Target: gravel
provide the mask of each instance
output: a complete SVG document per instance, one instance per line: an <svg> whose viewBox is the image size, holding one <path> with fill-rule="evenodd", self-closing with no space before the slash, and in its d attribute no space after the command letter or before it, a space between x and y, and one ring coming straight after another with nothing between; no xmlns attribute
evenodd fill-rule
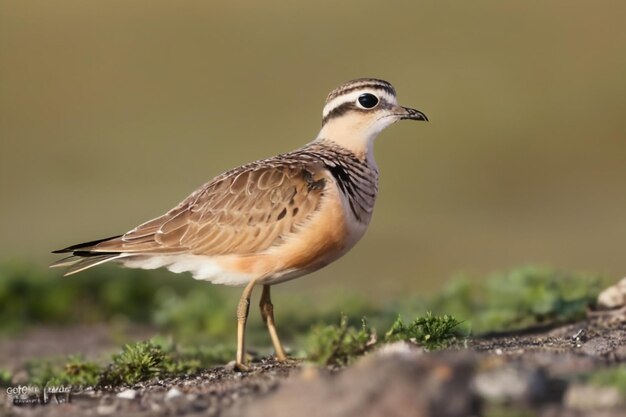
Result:
<svg viewBox="0 0 626 417"><path fill-rule="evenodd" d="M230 365L208 369L197 374L154 380L113 391L92 391L52 396L47 405L14 405L4 392L0 398L0 416L104 416L108 415L149 416L168 416L177 415L233 417L270 416L274 417L291 416L329 417L350 416L433 416L440 417L497 415L489 411L495 407L514 407L540 417L575 416L626 416L624 397L613 387L600 387L587 383L581 375L621 364L626 360L626 325L620 321L595 316L589 320L564 326L470 339L464 347L441 352L427 352L410 344L400 343L388 346L361 359L351 366L340 370L323 369L297 361L279 363L269 358L254 363L250 373L235 372Z"/></svg>

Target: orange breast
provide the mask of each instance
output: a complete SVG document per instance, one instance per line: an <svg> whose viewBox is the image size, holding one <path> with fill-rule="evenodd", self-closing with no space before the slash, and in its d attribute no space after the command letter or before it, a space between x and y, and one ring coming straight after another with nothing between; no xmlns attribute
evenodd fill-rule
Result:
<svg viewBox="0 0 626 417"><path fill-rule="evenodd" d="M280 282L300 276L316 270L332 262L347 252L358 239L354 239L346 218L346 212L336 189L334 193L329 192L319 212L296 232L286 237L284 243L259 254L244 256L231 256L225 257L219 262L224 268L256 277L263 283Z"/></svg>

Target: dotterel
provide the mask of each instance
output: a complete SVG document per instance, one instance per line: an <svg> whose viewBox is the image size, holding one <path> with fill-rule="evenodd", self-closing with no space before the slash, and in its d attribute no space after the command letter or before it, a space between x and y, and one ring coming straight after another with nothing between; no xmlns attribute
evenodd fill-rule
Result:
<svg viewBox="0 0 626 417"><path fill-rule="evenodd" d="M423 112L398 105L394 87L386 81L368 78L350 81L333 90L328 96L323 110L322 127L315 140L297 150L235 168L206 183L166 214L142 224L122 235L74 245L54 252L72 254L50 266L55 267L69 267L67 276L106 262L116 262L128 267L148 269L164 267L175 273L190 271L194 278L220 284L245 286L237 310L238 327L236 364L239 369L245 369L245 329L251 293L255 285L263 285L260 307L262 316L267 325L278 359L283 360L287 358L276 331L270 293L271 285L299 277L319 269L344 255L364 234L371 218L378 189L378 170L373 155L373 141L384 128L402 119L428 121Z"/></svg>

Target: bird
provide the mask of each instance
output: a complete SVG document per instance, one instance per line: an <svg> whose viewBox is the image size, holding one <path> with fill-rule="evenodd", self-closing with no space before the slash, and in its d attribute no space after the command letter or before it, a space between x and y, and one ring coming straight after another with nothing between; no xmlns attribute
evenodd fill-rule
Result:
<svg viewBox="0 0 626 417"><path fill-rule="evenodd" d="M67 276L104 263L113 262L129 268L154 269L164 267L175 273L190 272L194 278L217 284L244 286L236 311L237 331L236 370L245 371L250 369L245 360L245 330L253 287L261 285L260 314L267 327L278 362L288 359L277 333L270 293L271 286L309 274L340 258L362 238L371 220L378 191L379 170L373 156L374 140L383 129L401 120L429 121L427 116L419 110L399 105L395 89L389 82L374 78L360 78L343 83L328 94L323 108L321 128L315 139L298 149L237 167L217 176L194 191L179 204L161 216L148 221L121 235L73 245L53 252L70 255L53 263L50 267L68 267Z"/></svg>

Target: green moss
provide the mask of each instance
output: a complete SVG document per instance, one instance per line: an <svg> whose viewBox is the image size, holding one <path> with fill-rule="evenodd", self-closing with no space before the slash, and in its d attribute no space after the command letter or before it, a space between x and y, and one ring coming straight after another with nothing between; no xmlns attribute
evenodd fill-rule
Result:
<svg viewBox="0 0 626 417"><path fill-rule="evenodd" d="M26 365L29 376L29 383L40 387L51 386L69 386L76 387L133 385L139 382L158 377L195 373L204 368L217 364L223 364L229 361L234 355L234 350L223 346L201 348L195 347L179 347L173 344L170 339L160 337L152 340L125 345L120 352L113 355L108 361L108 365L102 366L95 362L85 360L78 356L71 356L60 361L51 360L39 361L32 361Z"/></svg>
<svg viewBox="0 0 626 417"><path fill-rule="evenodd" d="M172 343L171 339L155 338L154 340L125 345L122 351L112 356L112 362L104 371L98 384L103 386L130 385L157 377L196 373L202 369L217 364L223 364L229 361L235 355L233 350L220 345L213 347L188 347L184 348L178 347Z"/></svg>
<svg viewBox="0 0 626 417"><path fill-rule="evenodd" d="M0 332L12 331L39 324L54 325L122 321L151 325L171 334L184 343L201 344L230 343L233 337L233 315L237 294L231 289L196 281L186 276L174 276L165 270L146 271L109 267L93 268L87 276L63 278L58 271L3 262L0 266L0 316L7 318L0 323ZM476 333L518 329L539 324L559 323L583 318L587 305L593 302L602 286L599 276L561 271L549 268L525 266L479 279L460 278L452 280L439 294L429 299L406 298L397 300L382 308L359 298L332 298L321 306L311 306L298 297L276 297L276 315L282 338L287 342L297 340L316 323L331 321L339 309L353 316L366 316L378 328L389 327L399 313L406 317L416 317L430 311L440 315L449 314L464 320L459 328ZM265 326L253 313L248 328L248 339L251 344L266 345L268 339Z"/></svg>
<svg viewBox="0 0 626 417"><path fill-rule="evenodd" d="M170 365L171 359L165 353L162 348L150 342L140 342L132 344L128 344L124 346L121 352L113 355L112 362L105 370L100 381L101 384L106 386L110 385L114 386L123 384L132 385L141 381L164 375L166 366Z"/></svg>
<svg viewBox="0 0 626 417"><path fill-rule="evenodd" d="M491 275L487 280L482 280L472 284L468 279L458 279L451 282L441 293L428 303L430 308L437 313L445 313L464 318L474 333L482 333L490 331L515 330L535 325L562 323L584 318L587 306L594 303L602 286L600 277L587 274L567 272L542 267L526 266Z"/></svg>
<svg viewBox="0 0 626 417"><path fill-rule="evenodd" d="M400 316L396 320L392 325L390 330L385 334L385 342L401 341L410 341L431 350L446 348L456 342L462 335L458 328L460 322L450 315L436 316L429 312L423 317L419 317L406 325Z"/></svg>
<svg viewBox="0 0 626 417"><path fill-rule="evenodd" d="M356 359L381 344L400 340L411 341L432 350L446 348L460 338L461 334L457 328L460 322L451 316L435 316L429 313L425 316L417 318L406 325L399 316L385 335L384 341L379 341L375 330L368 326L367 322L364 317L359 328L350 326L346 315L342 315L339 325L318 326L314 327L309 338L309 360L322 365L346 366L350 364Z"/></svg>
<svg viewBox="0 0 626 417"><path fill-rule="evenodd" d="M23 264L3 263L0 267L0 316L11 319L0 322L0 331L14 330L35 324L61 324L90 323L106 321L119 316L127 317L131 321L141 323L151 323L153 311L158 308L157 294L160 289L171 287L178 295L190 292L193 287L191 279L174 280L162 271L143 271L109 267L95 268L85 277L62 277L58 271Z"/></svg>
<svg viewBox="0 0 626 417"><path fill-rule="evenodd" d="M357 358L373 348L376 343L376 332L368 326L364 318L359 329L349 325L347 316L342 314L339 325L318 326L313 329L309 341L309 359L316 363L323 365L333 365L344 366L350 364Z"/></svg>
<svg viewBox="0 0 626 417"><path fill-rule="evenodd" d="M95 386L99 379L102 370L100 366L94 362L84 360L81 356L74 355L68 357L61 363L56 363L52 361L32 361L27 364L27 368L30 378L30 383L41 387L50 386L65 386L80 387Z"/></svg>

